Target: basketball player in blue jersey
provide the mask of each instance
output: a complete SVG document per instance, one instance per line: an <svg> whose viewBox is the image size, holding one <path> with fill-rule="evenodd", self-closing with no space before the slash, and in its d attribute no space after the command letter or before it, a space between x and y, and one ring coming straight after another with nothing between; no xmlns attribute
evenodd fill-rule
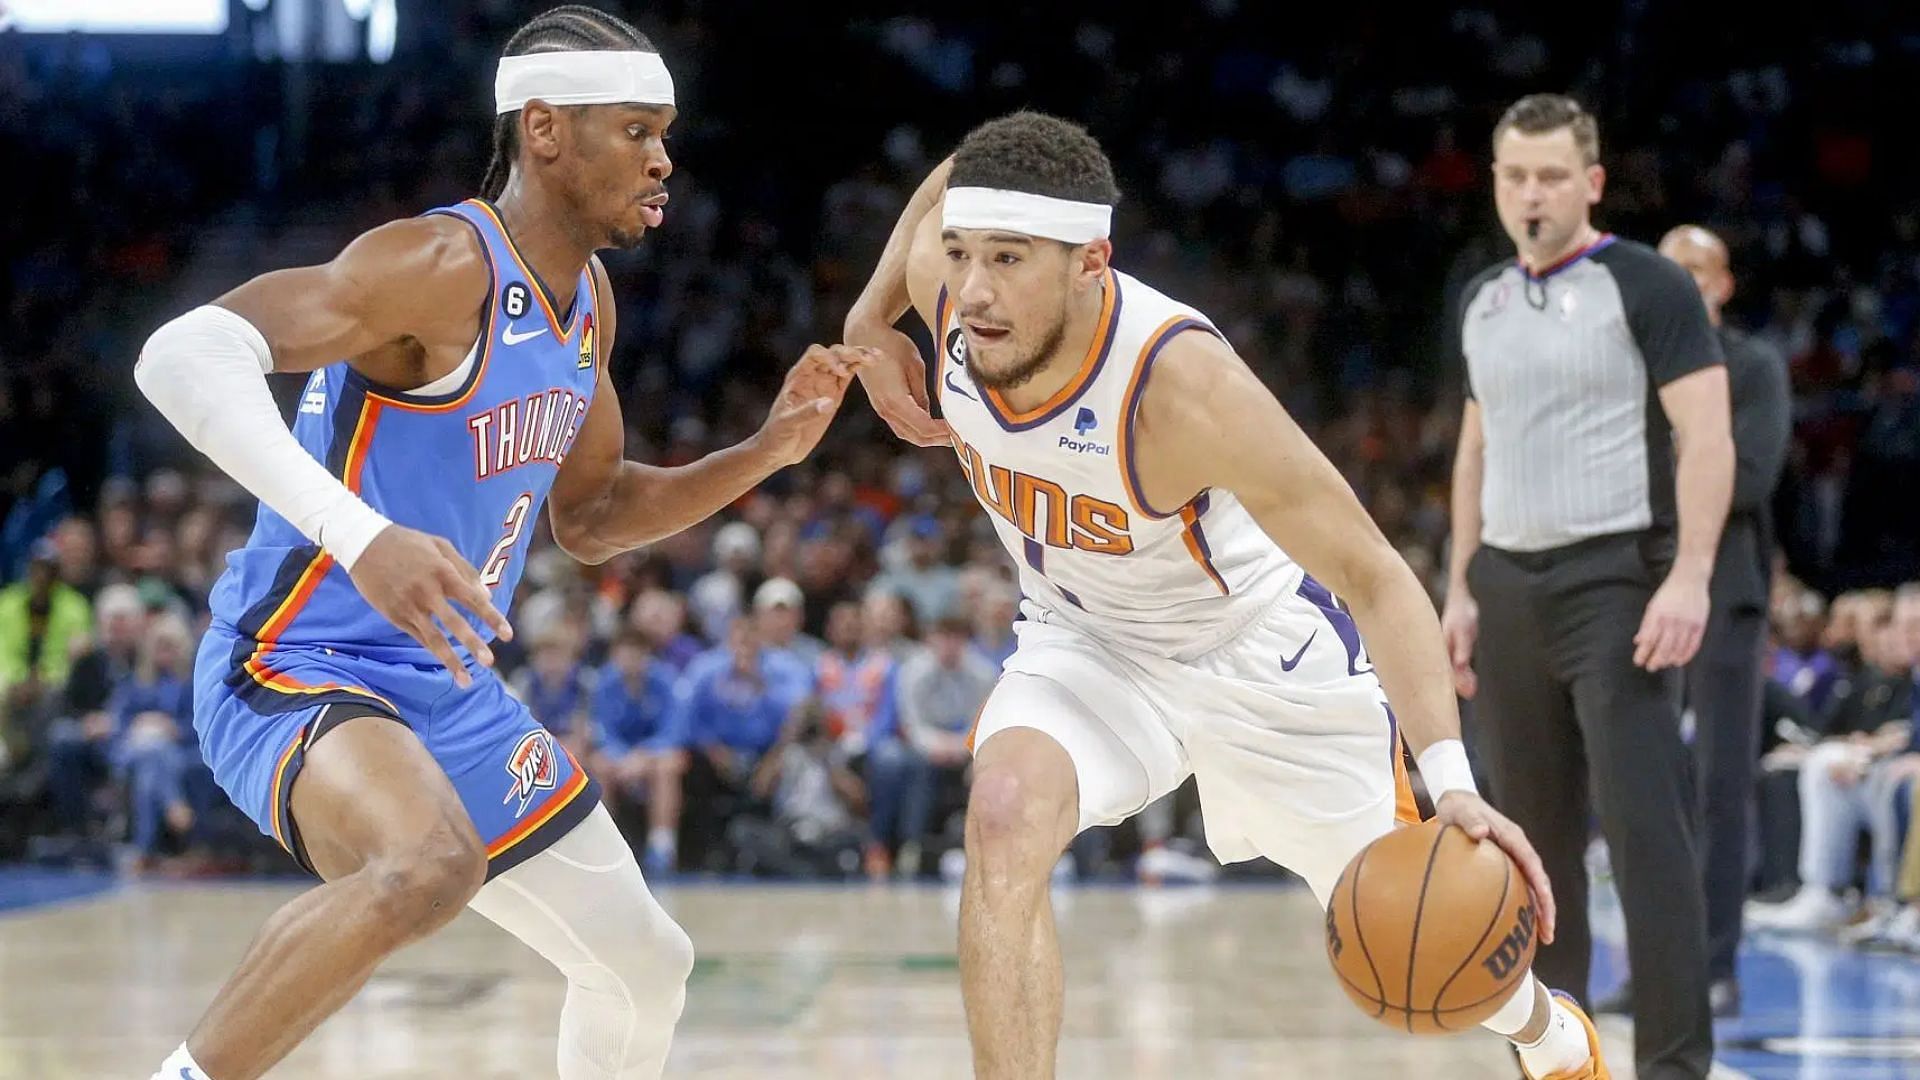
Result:
<svg viewBox="0 0 1920 1080"><path fill-rule="evenodd" d="M488 670L541 508L562 548L589 563L670 535L707 517L816 445L862 358L856 350L812 348L791 371L765 425L748 441L681 468L662 469L622 460L624 424L607 372L616 312L595 249L632 246L663 221L670 162L662 138L676 115L671 77L655 48L631 26L595 10L570 5L537 17L510 40L496 75L495 157L480 198L366 232L327 265L269 273L164 326L146 342L135 376L145 395L203 453L262 500L256 527L212 592L213 624L197 656L196 725L207 760L232 800L323 881L270 918L190 1036L155 1075L166 1080L249 1080L264 1073L353 995L386 956L472 907L551 960L569 980L559 1028L558 1075L569 1080L660 1076L693 958L689 940L654 900L586 774ZM291 433L279 418L264 375L311 371Z"/></svg>
<svg viewBox="0 0 1920 1080"><path fill-rule="evenodd" d="M1063 970L1049 902L1050 869L1079 830L1124 820L1195 775L1212 850L1225 862L1265 856L1301 875L1323 905L1342 870L1365 845L1418 814L1401 761L1402 736L1415 754L1440 819L1507 850L1530 881L1543 939L1552 939L1551 887L1526 836L1478 796L1460 737L1449 663L1430 599L1345 483L1202 313L1111 267L1112 168L1097 143L1075 124L1022 112L978 127L914 195L847 325L847 340L886 354L859 373L883 418L912 442L949 442L1019 571L1023 596L1016 649L975 724L959 958L977 1076L987 1080L1051 1078L1062 1016ZM1484 1026L1511 1039L1529 1076L1541 1080L1603 1080L1608 1074L1591 1021L1529 974ZM939 421L927 409L924 368L911 341L891 326L911 306L934 332Z"/></svg>

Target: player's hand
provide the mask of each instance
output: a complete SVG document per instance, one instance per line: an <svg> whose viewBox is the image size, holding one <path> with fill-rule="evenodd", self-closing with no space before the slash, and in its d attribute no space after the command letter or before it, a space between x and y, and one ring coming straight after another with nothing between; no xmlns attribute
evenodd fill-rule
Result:
<svg viewBox="0 0 1920 1080"><path fill-rule="evenodd" d="M818 443L856 373L870 363L871 351L844 345L828 347L813 344L788 373L768 417L755 438L761 449L771 457L777 468L802 461Z"/></svg>
<svg viewBox="0 0 1920 1080"><path fill-rule="evenodd" d="M1554 940L1557 912L1550 881L1538 856L1521 828L1494 809L1479 796L1466 791L1455 790L1444 793L1436 806L1435 818L1442 823L1458 827L1476 841L1491 839L1515 862L1527 882L1535 900L1541 944L1550 943Z"/></svg>
<svg viewBox="0 0 1920 1080"><path fill-rule="evenodd" d="M874 361L859 371L859 378L875 411L899 438L919 446L943 446L951 444L951 436L945 421L932 417L926 387L926 366L913 339L893 327L869 323L855 323L848 326L848 344L872 349Z"/></svg>
<svg viewBox="0 0 1920 1080"><path fill-rule="evenodd" d="M1676 567L1667 577L1649 603L1635 637L1634 664L1652 672L1684 666L1697 652L1705 629L1710 606L1707 575Z"/></svg>
<svg viewBox="0 0 1920 1080"><path fill-rule="evenodd" d="M492 667L494 654L454 604L484 620L501 639L512 640L512 627L494 605L477 572L447 540L395 524L380 531L349 572L354 585L370 606L432 653L452 673L456 686L469 687L472 679L449 643L449 635L460 642L479 663Z"/></svg>
<svg viewBox="0 0 1920 1080"><path fill-rule="evenodd" d="M1478 629L1478 604L1464 587L1457 586L1449 590L1442 615L1441 626L1452 670L1455 689L1459 696L1471 700L1477 692L1477 676L1471 665Z"/></svg>

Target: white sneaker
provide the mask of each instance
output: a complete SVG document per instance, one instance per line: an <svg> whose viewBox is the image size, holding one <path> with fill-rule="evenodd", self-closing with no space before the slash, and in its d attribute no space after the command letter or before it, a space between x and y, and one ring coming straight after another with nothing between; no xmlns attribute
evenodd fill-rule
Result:
<svg viewBox="0 0 1920 1080"><path fill-rule="evenodd" d="M1888 935L1901 909L1886 900L1877 899L1869 901L1867 917L1841 930L1838 936L1841 943L1848 946L1869 948L1884 947L1891 945Z"/></svg>
<svg viewBox="0 0 1920 1080"><path fill-rule="evenodd" d="M1854 914L1854 907L1825 888L1803 885L1792 899L1777 905L1756 905L1746 916L1754 928L1782 933L1821 933L1833 931L1847 924Z"/></svg>
<svg viewBox="0 0 1920 1080"><path fill-rule="evenodd" d="M948 849L940 858L939 869L941 879L948 884L958 884L964 877L966 865L966 857L963 849L957 847Z"/></svg>
<svg viewBox="0 0 1920 1080"><path fill-rule="evenodd" d="M1886 936L1887 941L1894 947L1909 952L1920 952L1920 903L1904 905L1894 918Z"/></svg>
<svg viewBox="0 0 1920 1080"><path fill-rule="evenodd" d="M1148 882L1210 883L1218 878L1221 869L1214 861L1160 845L1143 852L1137 863L1136 872L1140 880Z"/></svg>

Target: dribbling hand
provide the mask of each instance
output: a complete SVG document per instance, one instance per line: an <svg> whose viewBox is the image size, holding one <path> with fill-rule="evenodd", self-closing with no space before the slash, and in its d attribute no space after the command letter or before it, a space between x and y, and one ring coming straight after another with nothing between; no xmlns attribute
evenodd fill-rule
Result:
<svg viewBox="0 0 1920 1080"><path fill-rule="evenodd" d="M1491 839L1515 862L1528 884L1535 901L1542 943L1550 943L1554 940L1557 913L1550 881L1536 852L1520 827L1495 810L1478 795L1462 790L1452 790L1443 794L1435 808L1435 818L1443 824L1459 827L1474 841Z"/></svg>
<svg viewBox="0 0 1920 1080"><path fill-rule="evenodd" d="M471 677L449 643L449 634L460 642L479 663L491 667L494 659L489 647L455 608L455 603L485 621L502 640L512 640L512 627L494 605L477 572L447 540L396 524L381 530L348 573L357 590L375 610L426 648L451 672L457 686L470 686Z"/></svg>

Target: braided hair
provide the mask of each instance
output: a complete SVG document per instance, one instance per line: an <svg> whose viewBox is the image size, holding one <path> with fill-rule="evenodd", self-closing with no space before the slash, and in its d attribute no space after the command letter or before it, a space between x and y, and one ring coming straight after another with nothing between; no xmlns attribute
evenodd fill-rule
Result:
<svg viewBox="0 0 1920 1080"><path fill-rule="evenodd" d="M529 21L508 40L502 56L515 56L554 51L629 51L658 52L648 37L619 17L585 5L568 4L548 10ZM492 154L481 184L482 197L495 200L503 193L519 148L519 111L496 115L492 136Z"/></svg>

